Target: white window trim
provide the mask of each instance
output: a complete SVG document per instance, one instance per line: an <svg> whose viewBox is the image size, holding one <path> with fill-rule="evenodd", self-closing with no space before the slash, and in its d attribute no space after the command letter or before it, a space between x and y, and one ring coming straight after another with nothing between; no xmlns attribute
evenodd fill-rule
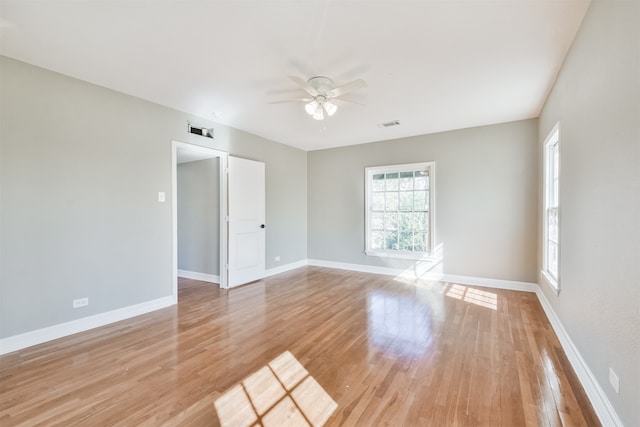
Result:
<svg viewBox="0 0 640 427"><path fill-rule="evenodd" d="M560 234L561 227L560 220L560 202L558 202L558 242L557 277L555 277L549 272L548 265L548 230L549 190L550 167L549 154L549 147L558 142L558 179L559 183L558 190L558 200L561 193L560 189L561 183L561 169L560 165L561 161L560 144L560 124L558 121L549 133L545 140L543 147L543 209L542 216L543 220L542 253L543 257L542 262L541 279L555 291L559 296L560 290L560 247L561 249Z"/></svg>
<svg viewBox="0 0 640 427"><path fill-rule="evenodd" d="M435 191L436 183L435 162L427 162L371 167L365 168L365 221L366 225L365 244L365 249L364 253L369 256L418 260L423 260L427 261L435 259L434 251L435 245ZM372 175L379 173L394 172L401 168L410 170L425 169L429 169L429 236L428 240L429 248L429 252L398 251L379 249L370 249L370 223L369 218L371 198L370 183Z"/></svg>

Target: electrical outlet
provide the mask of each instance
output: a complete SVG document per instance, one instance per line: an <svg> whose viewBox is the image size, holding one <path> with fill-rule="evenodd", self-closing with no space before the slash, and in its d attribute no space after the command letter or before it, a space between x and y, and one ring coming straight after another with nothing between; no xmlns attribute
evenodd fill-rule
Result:
<svg viewBox="0 0 640 427"><path fill-rule="evenodd" d="M88 297L86 297L84 298L74 299L73 302L73 308L77 308L85 306L87 306L89 303Z"/></svg>
<svg viewBox="0 0 640 427"><path fill-rule="evenodd" d="M619 379L617 375L613 370L611 367L609 370L609 381L611 385L617 394L619 394Z"/></svg>
<svg viewBox="0 0 640 427"><path fill-rule="evenodd" d="M276 256L275 258L275 262L279 262L281 258L279 257L281 256Z"/></svg>
<svg viewBox="0 0 640 427"><path fill-rule="evenodd" d="M164 203L166 201L166 197L165 192L158 192L158 202Z"/></svg>

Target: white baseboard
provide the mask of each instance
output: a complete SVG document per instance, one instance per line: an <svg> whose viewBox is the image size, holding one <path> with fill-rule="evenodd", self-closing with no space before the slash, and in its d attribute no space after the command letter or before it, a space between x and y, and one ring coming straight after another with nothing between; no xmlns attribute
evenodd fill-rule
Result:
<svg viewBox="0 0 640 427"><path fill-rule="evenodd" d="M474 286L487 287L501 289L534 292L538 289L538 285L535 283L485 278L429 272L421 273L416 273L410 270L355 264L344 263L314 259L310 259L306 261L308 265L340 269L377 274L397 276L409 279L413 279L420 278L428 280L434 280Z"/></svg>
<svg viewBox="0 0 640 427"><path fill-rule="evenodd" d="M307 259L275 267L265 270L265 278L268 277L302 267L307 265Z"/></svg>
<svg viewBox="0 0 640 427"><path fill-rule="evenodd" d="M181 270L177 270L178 277L191 279L203 281L218 284L220 283L220 278L218 275L214 275L205 273L193 272L194 271Z"/></svg>
<svg viewBox="0 0 640 427"><path fill-rule="evenodd" d="M402 274L403 270L384 267L380 267L367 265L346 263L314 259L307 259L307 265L312 266L325 267L360 272L376 274L397 276Z"/></svg>
<svg viewBox="0 0 640 427"><path fill-rule="evenodd" d="M176 304L177 300L176 296L169 296L122 308L55 325L29 332L5 338L0 340L0 355L9 353L49 341L92 329L112 323L127 319Z"/></svg>
<svg viewBox="0 0 640 427"><path fill-rule="evenodd" d="M623 427L623 424L599 383L571 339L540 287L537 288L536 294L549 321L556 334L567 357L586 393L599 419L603 426L610 426Z"/></svg>

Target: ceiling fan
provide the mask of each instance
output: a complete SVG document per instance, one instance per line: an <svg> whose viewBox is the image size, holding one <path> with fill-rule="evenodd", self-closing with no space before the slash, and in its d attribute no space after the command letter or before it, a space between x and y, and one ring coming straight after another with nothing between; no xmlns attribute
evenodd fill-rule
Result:
<svg viewBox="0 0 640 427"><path fill-rule="evenodd" d="M361 78L341 86L335 87L332 79L322 76L315 76L306 81L296 76L291 76L289 78L309 94L312 98L301 98L272 102L273 104L287 102L305 102L305 111L316 120L323 120L326 116L333 116L337 110L337 106L334 101L338 101L355 103L356 102L338 98L346 93L368 86Z"/></svg>

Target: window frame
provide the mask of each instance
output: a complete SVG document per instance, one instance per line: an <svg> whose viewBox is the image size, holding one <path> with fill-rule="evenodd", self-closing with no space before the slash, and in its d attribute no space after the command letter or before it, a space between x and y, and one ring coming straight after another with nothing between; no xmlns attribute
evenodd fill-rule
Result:
<svg viewBox="0 0 640 427"><path fill-rule="evenodd" d="M543 210L542 214L543 222L542 249L542 269L541 273L544 280L549 285L559 294L560 290L560 250L561 246L560 237L560 205L561 159L561 149L560 124L556 123L546 138L543 147ZM551 239L549 223L550 213L551 210L555 210L557 241ZM550 269L549 250L550 242L554 243L556 247L556 257L555 261L556 269L555 273ZM558 185L553 185L555 180ZM557 162L555 157L557 151Z"/></svg>
<svg viewBox="0 0 640 427"><path fill-rule="evenodd" d="M367 167L365 169L365 248L364 253L369 256L410 259L419 260L429 260L434 258L435 236L435 186L436 184L435 161L427 162ZM428 199L428 237L427 239L428 251L407 251L387 249L372 249L371 224L370 220L372 197L372 179L375 174L386 173L414 172L414 170L428 170L429 176Z"/></svg>

